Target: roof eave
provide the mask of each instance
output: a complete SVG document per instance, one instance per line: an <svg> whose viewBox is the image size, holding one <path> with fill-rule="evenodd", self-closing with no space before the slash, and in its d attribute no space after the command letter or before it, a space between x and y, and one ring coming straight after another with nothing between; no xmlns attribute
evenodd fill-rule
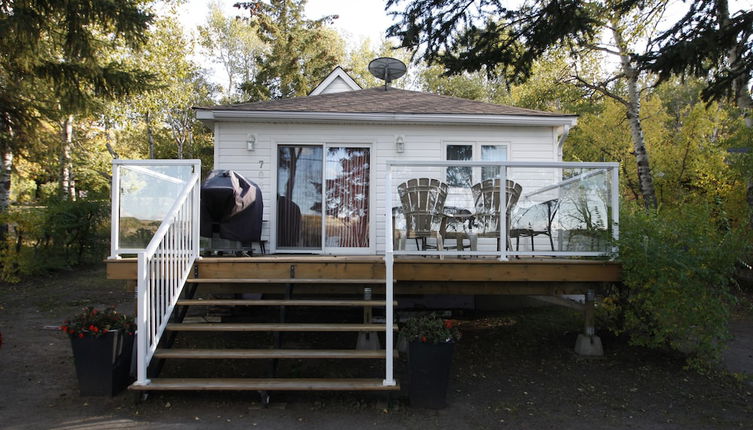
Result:
<svg viewBox="0 0 753 430"><path fill-rule="evenodd" d="M534 126L556 126L567 125L574 126L577 122L577 116L573 115L552 116L524 115L455 114L417 114L395 113L352 113L318 112L256 111L223 110L197 110L197 119L207 122L216 120L235 121L283 121L306 122L350 122L407 123L446 124L472 124Z"/></svg>

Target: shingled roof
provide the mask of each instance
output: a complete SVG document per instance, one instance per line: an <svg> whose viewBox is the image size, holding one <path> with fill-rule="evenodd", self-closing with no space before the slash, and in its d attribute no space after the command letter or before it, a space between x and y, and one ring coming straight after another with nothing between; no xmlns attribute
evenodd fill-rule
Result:
<svg viewBox="0 0 753 430"><path fill-rule="evenodd" d="M201 107L196 109L207 111L270 112L300 112L366 114L384 113L397 114L424 114L495 115L537 117L575 117L575 115L548 112L482 102L428 93L392 88L379 87L331 94L325 94L259 102Z"/></svg>

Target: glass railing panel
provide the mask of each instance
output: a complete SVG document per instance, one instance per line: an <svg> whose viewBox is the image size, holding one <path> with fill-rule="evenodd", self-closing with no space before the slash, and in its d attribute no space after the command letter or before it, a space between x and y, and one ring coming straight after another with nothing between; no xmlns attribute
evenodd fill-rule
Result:
<svg viewBox="0 0 753 430"><path fill-rule="evenodd" d="M148 164L143 165L130 164L113 166L119 170L120 181L118 187L120 208L119 215L119 249L141 249L145 248L193 174L193 166L169 164L164 165Z"/></svg>
<svg viewBox="0 0 753 430"><path fill-rule="evenodd" d="M396 254L436 254L441 247L447 255L535 255L586 256L605 255L611 252L614 230L612 210L616 188L612 181L614 165L606 163L596 166L572 167L573 163L526 163L504 162L494 166L488 163L458 162L398 162L390 166L392 231L385 236L392 239ZM499 194L501 183L506 183L505 204ZM508 208L503 215L499 208Z"/></svg>

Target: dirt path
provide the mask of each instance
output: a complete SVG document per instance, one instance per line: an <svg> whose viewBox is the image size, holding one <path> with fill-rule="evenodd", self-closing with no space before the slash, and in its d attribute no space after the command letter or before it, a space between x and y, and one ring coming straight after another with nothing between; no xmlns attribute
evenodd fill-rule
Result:
<svg viewBox="0 0 753 430"><path fill-rule="evenodd" d="M568 429L597 428L666 429L751 428L753 421L753 388L744 379L721 375L704 376L684 371L680 358L628 347L604 336L606 356L601 359L582 360L570 352L581 321L570 311L551 308L473 317L462 324L464 337L457 346L449 397L450 407L440 411L410 409L401 395L389 411L383 396L354 393L286 393L274 395L270 409L259 409L256 393L171 393L152 396L146 403L136 404L127 392L111 399L78 396L69 342L60 332L43 329L57 324L84 305L116 304L123 310L132 309L132 294L125 292L119 282L106 281L103 268L98 267L15 285L0 285L0 328L5 339L0 351L0 429L185 428L241 428L286 429L304 428L475 429ZM730 369L736 372L752 372L753 324L740 322L733 325L734 342L731 350Z"/></svg>

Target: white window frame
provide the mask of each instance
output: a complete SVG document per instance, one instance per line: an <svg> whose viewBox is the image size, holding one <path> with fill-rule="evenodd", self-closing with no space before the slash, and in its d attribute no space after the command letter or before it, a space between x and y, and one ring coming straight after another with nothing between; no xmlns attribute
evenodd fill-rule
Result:
<svg viewBox="0 0 753 430"><path fill-rule="evenodd" d="M376 254L376 192L378 188L375 183L376 175L374 162L376 158L374 142L365 141L361 139L345 139L329 139L319 142L306 142L298 141L276 140L272 141L272 165L271 184L274 192L270 223L270 253L275 253L279 250L285 253L295 254L346 255L361 255ZM326 150L331 147L350 147L369 148L370 160L369 180L370 184L369 197L369 247L360 248L326 247L326 216L324 206L324 197L326 193L326 185L323 175L322 192L322 248L297 249L293 248L286 248L278 249L277 242L277 211L278 176L279 162L278 155L280 146L317 146L322 148L322 175L326 173Z"/></svg>
<svg viewBox="0 0 753 430"><path fill-rule="evenodd" d="M501 146L505 147L505 160L501 161L510 161L511 147L511 143L508 141L492 140L475 140L471 141L455 140L448 140L443 141L442 150L442 156L444 161L461 161L463 160L449 160L447 157L448 146L459 146L463 145L468 146L472 146L472 159L463 161L490 161L490 160L481 160L481 150L482 146ZM472 170L471 181L471 185L481 182L481 167L473 167ZM445 167L445 182L447 177Z"/></svg>

